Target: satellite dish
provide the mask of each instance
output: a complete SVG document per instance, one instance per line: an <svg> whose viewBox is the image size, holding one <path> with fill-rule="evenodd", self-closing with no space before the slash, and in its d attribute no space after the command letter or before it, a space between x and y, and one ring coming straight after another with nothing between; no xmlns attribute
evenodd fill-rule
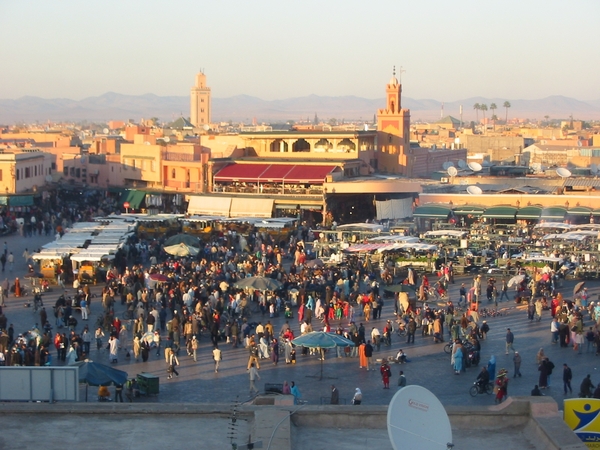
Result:
<svg viewBox="0 0 600 450"><path fill-rule="evenodd" d="M103 131L104 134L108 134L109 133L109 129L108 128L104 128Z"/></svg>
<svg viewBox="0 0 600 450"><path fill-rule="evenodd" d="M452 166L447 169L447 171L448 175L452 177L456 176L458 174L458 170L454 167Z"/></svg>
<svg viewBox="0 0 600 450"><path fill-rule="evenodd" d="M562 178L567 178L571 176L572 175L570 171L568 169L564 168L557 168L556 171L557 175Z"/></svg>
<svg viewBox="0 0 600 450"><path fill-rule="evenodd" d="M170 141L170 137L166 136L168 137L164 137L163 140L165 143L169 143Z"/></svg>
<svg viewBox="0 0 600 450"><path fill-rule="evenodd" d="M52 182L52 177L51 175L47 175L45 178L46 182Z"/></svg>
<svg viewBox="0 0 600 450"><path fill-rule="evenodd" d="M482 165L476 162L470 162L469 164L468 162L468 167L474 172L478 172L482 170Z"/></svg>
<svg viewBox="0 0 600 450"><path fill-rule="evenodd" d="M394 450L406 449L437 450L449 448L452 444L452 430L448 416L443 406L437 397L427 389L417 385L410 385L400 389L393 397L388 408L387 421L388 434ZM435 425L435 432L431 431Z"/></svg>
<svg viewBox="0 0 600 450"><path fill-rule="evenodd" d="M447 161L448 162L444 162L442 166L444 170L447 170L448 168L453 166L453 164L451 162Z"/></svg>
<svg viewBox="0 0 600 450"><path fill-rule="evenodd" d="M483 191L482 190L479 186L474 186L474 185L472 186L468 186L466 190L471 195L481 195Z"/></svg>
<svg viewBox="0 0 600 450"><path fill-rule="evenodd" d="M458 160L457 164L460 169L464 169L467 168L467 165L465 161L461 159L462 160Z"/></svg>
<svg viewBox="0 0 600 450"><path fill-rule="evenodd" d="M599 172L599 168L598 165L594 164L592 164L591 163L590 168L591 173L596 174Z"/></svg>
<svg viewBox="0 0 600 450"><path fill-rule="evenodd" d="M151 145L150 142L146 141L143 143L146 145Z"/></svg>

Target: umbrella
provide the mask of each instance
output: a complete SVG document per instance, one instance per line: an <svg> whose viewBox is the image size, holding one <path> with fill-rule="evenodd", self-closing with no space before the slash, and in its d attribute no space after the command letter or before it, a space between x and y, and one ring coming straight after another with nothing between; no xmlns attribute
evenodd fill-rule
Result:
<svg viewBox="0 0 600 450"><path fill-rule="evenodd" d="M128 378L128 374L125 372L106 365L94 362L90 360L86 360L75 363L73 366L79 367L79 383L86 383L86 402L87 400L87 388L89 385L96 386L107 386L113 384L125 384Z"/></svg>
<svg viewBox="0 0 600 450"><path fill-rule="evenodd" d="M582 282L577 283L574 288L573 292L573 296L574 296L578 293L584 288L585 282L586 281L582 281Z"/></svg>
<svg viewBox="0 0 600 450"><path fill-rule="evenodd" d="M165 282L169 280L169 276L168 278L166 275L158 273L154 273L149 275L149 278L154 281L159 282Z"/></svg>
<svg viewBox="0 0 600 450"><path fill-rule="evenodd" d="M195 256L199 253L199 249L197 247L189 246L184 243L164 247L164 251L169 254L175 256L183 257L188 256Z"/></svg>
<svg viewBox="0 0 600 450"><path fill-rule="evenodd" d="M324 266L324 262L321 259L317 258L318 259L311 260L305 263L304 266L304 267L309 268L319 268Z"/></svg>
<svg viewBox="0 0 600 450"><path fill-rule="evenodd" d="M273 291L277 290L282 287L282 283L275 279L259 276L254 277L250 277L242 279L234 283L234 286L239 289L250 288L257 290L264 291Z"/></svg>
<svg viewBox="0 0 600 450"><path fill-rule="evenodd" d="M338 334L321 331L314 331L300 336L292 341L292 344L299 346L310 348L329 348L355 346L354 342ZM320 379L323 379L323 358L321 358Z"/></svg>
<svg viewBox="0 0 600 450"><path fill-rule="evenodd" d="M525 279L525 275L517 275L508 280L507 287L511 287L515 285L519 284Z"/></svg>
<svg viewBox="0 0 600 450"><path fill-rule="evenodd" d="M169 238L165 241L164 246L165 247L181 244L185 244L189 246L200 247L200 243L198 238L190 235L184 234L178 234Z"/></svg>
<svg viewBox="0 0 600 450"><path fill-rule="evenodd" d="M384 291L393 292L406 292L411 293L416 291L416 286L407 284L397 284L399 285L394 285L384 286L383 289Z"/></svg>

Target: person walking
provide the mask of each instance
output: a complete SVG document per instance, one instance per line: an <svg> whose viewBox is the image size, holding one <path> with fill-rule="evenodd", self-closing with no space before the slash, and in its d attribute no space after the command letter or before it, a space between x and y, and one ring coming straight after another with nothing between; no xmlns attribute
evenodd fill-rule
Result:
<svg viewBox="0 0 600 450"><path fill-rule="evenodd" d="M406 378L402 370L401 372L400 370L398 382L398 387L400 388L405 387L407 383Z"/></svg>
<svg viewBox="0 0 600 450"><path fill-rule="evenodd" d="M215 373L219 373L218 372L219 365L222 360L222 353L217 344L215 344L213 350L213 358L215 366Z"/></svg>
<svg viewBox="0 0 600 450"><path fill-rule="evenodd" d="M369 340L365 346L366 366L367 371L371 370L370 369L370 365L372 364L373 346L371 345L371 341Z"/></svg>
<svg viewBox="0 0 600 450"><path fill-rule="evenodd" d="M514 335L511 331L510 328L507 328L506 339L506 355L510 354L509 353L509 350L512 350L514 353L514 346L513 348L514 340Z"/></svg>
<svg viewBox="0 0 600 450"><path fill-rule="evenodd" d="M591 380L591 376L589 373L584 379L581 384L580 387L579 397L584 398L591 398L592 396L592 389L594 389L594 386Z"/></svg>
<svg viewBox="0 0 600 450"><path fill-rule="evenodd" d="M499 301L500 303L506 296L506 301L509 301L509 298L507 294L508 289L508 285L506 280L504 277L501 282L501 295Z"/></svg>
<svg viewBox="0 0 600 450"><path fill-rule="evenodd" d="M294 404L296 405L300 403L301 395L301 394L297 386L296 386L294 381L291 381L291 387L290 392L292 396L293 394L294 400Z"/></svg>
<svg viewBox="0 0 600 450"><path fill-rule="evenodd" d="M407 325L407 342L408 344L413 343L414 345L414 342L417 325L413 317L412 319L412 316Z"/></svg>
<svg viewBox="0 0 600 450"><path fill-rule="evenodd" d="M565 363L563 365L563 379L564 395L567 395L567 389L571 394L572 392L571 384L572 376L572 371L570 367Z"/></svg>
<svg viewBox="0 0 600 450"><path fill-rule="evenodd" d="M515 351L513 358L514 366L514 378L522 376L520 370L522 359L518 351Z"/></svg>
<svg viewBox="0 0 600 450"><path fill-rule="evenodd" d="M336 386L335 385L331 385L331 397L330 404L334 405L338 405L339 403L339 392Z"/></svg>
<svg viewBox="0 0 600 450"><path fill-rule="evenodd" d="M195 335L193 335L191 340L191 344L192 354L194 362L197 362L197 354L199 346L198 341Z"/></svg>
<svg viewBox="0 0 600 450"><path fill-rule="evenodd" d="M382 378L383 385L383 389L389 389L389 380L391 376L391 370L389 365L387 361L387 359L384 359L380 367L380 371Z"/></svg>
<svg viewBox="0 0 600 450"><path fill-rule="evenodd" d="M7 262L9 266L9 272L13 273L14 263L14 256L12 252L10 252L7 258Z"/></svg>
<svg viewBox="0 0 600 450"><path fill-rule="evenodd" d="M171 351L168 357L168 368L167 366L168 379L170 379L173 377L173 373L177 376L179 376L179 374L176 369L176 366L180 365L179 364L179 362L175 352Z"/></svg>
<svg viewBox="0 0 600 450"><path fill-rule="evenodd" d="M250 386L249 389L249 395L251 398L254 394L258 394L259 392L255 385L255 382L261 379L261 378L255 366L255 365L254 361L250 364L249 375Z"/></svg>
<svg viewBox="0 0 600 450"><path fill-rule="evenodd" d="M352 404L355 405L360 405L362 401L362 393L360 389L356 387L355 392L355 393L352 400Z"/></svg>

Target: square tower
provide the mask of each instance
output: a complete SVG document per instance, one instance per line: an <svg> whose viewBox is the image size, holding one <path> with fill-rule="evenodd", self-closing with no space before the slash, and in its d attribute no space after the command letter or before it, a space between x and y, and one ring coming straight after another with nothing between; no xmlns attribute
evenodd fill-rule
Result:
<svg viewBox="0 0 600 450"><path fill-rule="evenodd" d="M211 118L211 92L210 88L206 86L206 77L203 72L199 72L196 76L195 86L191 88L190 100L191 104L190 121L194 126L199 128L210 124Z"/></svg>

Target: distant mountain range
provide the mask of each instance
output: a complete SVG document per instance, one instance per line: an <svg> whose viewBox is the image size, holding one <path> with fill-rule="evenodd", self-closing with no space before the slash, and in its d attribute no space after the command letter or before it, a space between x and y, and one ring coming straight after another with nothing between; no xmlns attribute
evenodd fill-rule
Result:
<svg viewBox="0 0 600 450"><path fill-rule="evenodd" d="M181 116L189 117L189 96L126 95L110 92L96 97L89 97L79 101L67 99L46 99L28 96L15 99L0 99L0 124L12 124L20 122L77 121L105 122L109 120L124 120L156 117L163 122L169 122ZM284 122L289 120L314 119L315 113L321 120L338 119L371 121L379 108L385 106L385 99L367 99L353 96L330 97L313 95L302 97L268 101L245 95L226 98L213 98L212 121L229 121L250 123L254 118L259 122ZM600 99L586 102L562 96L551 96L536 100L509 100L511 107L508 111L509 118L543 119L546 115L553 119L567 119L571 114L575 120L600 120ZM450 115L460 119L459 107L463 105L463 120L467 122L477 118L473 106L477 103L489 105L494 102L499 107L495 114L503 120L506 113L502 105L506 99L473 97L463 100L444 103L443 116ZM412 121L436 121L442 116L442 102L431 99L413 99L404 97L402 107L411 109ZM491 117L492 112L488 110L485 117ZM479 111L479 118L483 117Z"/></svg>

